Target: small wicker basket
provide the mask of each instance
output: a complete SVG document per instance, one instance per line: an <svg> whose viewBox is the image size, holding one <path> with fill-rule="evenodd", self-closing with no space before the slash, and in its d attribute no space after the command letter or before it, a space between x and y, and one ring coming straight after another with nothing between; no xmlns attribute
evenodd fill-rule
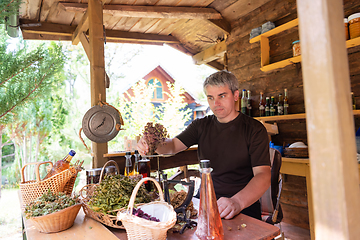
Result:
<svg viewBox="0 0 360 240"><path fill-rule="evenodd" d="M79 211L81 207L81 203L77 204L69 207L59 211L46 215L38 217L34 217L30 218L30 219L35 227L37 229L41 232L47 233L51 233L58 232L65 230L73 226L74 222Z"/></svg>
<svg viewBox="0 0 360 240"><path fill-rule="evenodd" d="M50 189L54 193L63 192L66 184L72 177L76 176L78 171L73 167L72 167L44 180L40 179L39 169L40 165L48 163L52 166L53 164L50 160L45 162L35 162L26 164L22 167L21 174L21 183L19 184L23 205L24 206L28 204L45 193ZM35 170L36 180L25 181L24 172L25 168L30 165L36 165Z"/></svg>
<svg viewBox="0 0 360 240"><path fill-rule="evenodd" d="M125 227L127 234L128 240L165 240L167 236L167 231L175 225L177 218L176 213L171 205L164 201L163 193L161 188L159 184L154 178L146 177L139 181L132 193L129 204L127 209L123 211L118 211L117 215L117 219L121 221ZM160 197L160 201L154 202L149 203L141 205L141 209L149 213L147 210L154 210L150 215L154 216L153 213L161 213L160 222L150 221L133 215L133 207L135 200L136 195L142 183L146 181L153 181L158 190Z"/></svg>

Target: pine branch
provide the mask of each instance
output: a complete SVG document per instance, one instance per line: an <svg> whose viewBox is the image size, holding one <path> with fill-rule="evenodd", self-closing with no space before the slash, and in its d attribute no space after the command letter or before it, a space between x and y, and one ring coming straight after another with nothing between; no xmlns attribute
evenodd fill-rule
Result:
<svg viewBox="0 0 360 240"><path fill-rule="evenodd" d="M27 68L34 64L36 62L43 59L43 57L42 57L38 59L33 62L32 62L28 65L21 69L19 69L21 70L11 76L7 79L0 83L0 86L9 80L16 76L22 72Z"/></svg>
<svg viewBox="0 0 360 240"><path fill-rule="evenodd" d="M35 87L32 91L29 92L27 96L26 96L16 104L4 113L5 114L0 115L0 119L2 117L11 111L18 105L24 101L36 90L37 90L47 75L47 74L50 70L53 64L54 66L54 63L53 63L52 63L49 68L49 71L46 73L44 75L40 81Z"/></svg>
<svg viewBox="0 0 360 240"><path fill-rule="evenodd" d="M14 2L14 0L12 0L9 2L10 3L5 6L5 7L0 13L4 12L6 9L7 8L11 5L10 4Z"/></svg>

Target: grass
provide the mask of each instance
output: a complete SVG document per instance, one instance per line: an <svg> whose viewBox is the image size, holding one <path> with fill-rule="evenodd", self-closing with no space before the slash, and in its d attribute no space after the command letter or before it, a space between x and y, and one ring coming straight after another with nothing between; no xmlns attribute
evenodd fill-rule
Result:
<svg viewBox="0 0 360 240"><path fill-rule="evenodd" d="M7 239L18 240L22 239L21 232L22 232L21 225L21 212L18 194L19 189L1 189L0 208L0 239Z"/></svg>

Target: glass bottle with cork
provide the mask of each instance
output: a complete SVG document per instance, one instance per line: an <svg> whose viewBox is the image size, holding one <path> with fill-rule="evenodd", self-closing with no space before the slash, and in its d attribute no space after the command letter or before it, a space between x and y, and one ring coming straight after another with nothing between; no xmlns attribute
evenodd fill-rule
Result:
<svg viewBox="0 0 360 240"><path fill-rule="evenodd" d="M260 92L260 96L259 109L259 116L261 117L265 116L265 105L264 96L263 92Z"/></svg>
<svg viewBox="0 0 360 240"><path fill-rule="evenodd" d="M47 174L44 178L45 179L46 179L65 170L70 168L70 162L72 159L74 155L75 157L76 152L74 150L70 150L70 152L62 159L58 161L54 164L52 168Z"/></svg>
<svg viewBox="0 0 360 240"><path fill-rule="evenodd" d="M223 240L224 238L224 232L219 212L211 175L212 169L210 166L210 160L201 160L200 163L201 180L200 195L200 200L198 220L197 227L195 234L200 240L206 240L210 239Z"/></svg>
<svg viewBox="0 0 360 240"><path fill-rule="evenodd" d="M246 114L247 110L247 102L246 95L246 91L244 88L242 91L241 106L241 112L244 114Z"/></svg>
<svg viewBox="0 0 360 240"><path fill-rule="evenodd" d="M284 103L282 94L279 94L278 102L277 107L277 114L280 115L284 115Z"/></svg>
<svg viewBox="0 0 360 240"><path fill-rule="evenodd" d="M288 106L289 108L288 100L288 96L287 89L284 89L284 115L287 115L288 113Z"/></svg>
<svg viewBox="0 0 360 240"><path fill-rule="evenodd" d="M131 156L131 152L126 152L125 157L125 165L124 176L130 176L132 171L132 170L131 166L132 168Z"/></svg>
<svg viewBox="0 0 360 240"><path fill-rule="evenodd" d="M138 163L140 158L140 154L139 154L138 150L135 150L134 155L135 158L133 170L132 169L131 175L138 175L139 173Z"/></svg>
<svg viewBox="0 0 360 240"><path fill-rule="evenodd" d="M247 100L247 114L248 116L252 116L252 112L251 99L251 91L249 90L247 90L247 95L248 93Z"/></svg>

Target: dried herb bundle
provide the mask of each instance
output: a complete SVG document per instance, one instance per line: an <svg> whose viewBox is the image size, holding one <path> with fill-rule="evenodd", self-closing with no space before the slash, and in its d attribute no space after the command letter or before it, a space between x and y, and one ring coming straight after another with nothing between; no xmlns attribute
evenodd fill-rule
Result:
<svg viewBox="0 0 360 240"><path fill-rule="evenodd" d="M89 202L89 206L96 212L101 212L105 214L116 215L117 213L113 211L128 206L132 192L138 182L138 180L127 177L120 175L107 175L96 188ZM137 195L135 199L135 203L147 203L151 201L150 195L149 194L143 185L138 189Z"/></svg>
<svg viewBox="0 0 360 240"><path fill-rule="evenodd" d="M71 197L67 195L64 193L55 193L57 194L52 193L50 189L49 189L47 193L45 193L41 196L32 202L28 204L25 208L25 212L26 218L37 217L42 216L62 210L73 205L77 204L77 202L76 197Z"/></svg>
<svg viewBox="0 0 360 240"><path fill-rule="evenodd" d="M162 125L158 123L157 122L154 126L152 122L148 122L145 127L143 132L143 136L149 147L149 151L150 155L154 154L159 144L163 144L166 138L168 138L168 134L166 128Z"/></svg>

